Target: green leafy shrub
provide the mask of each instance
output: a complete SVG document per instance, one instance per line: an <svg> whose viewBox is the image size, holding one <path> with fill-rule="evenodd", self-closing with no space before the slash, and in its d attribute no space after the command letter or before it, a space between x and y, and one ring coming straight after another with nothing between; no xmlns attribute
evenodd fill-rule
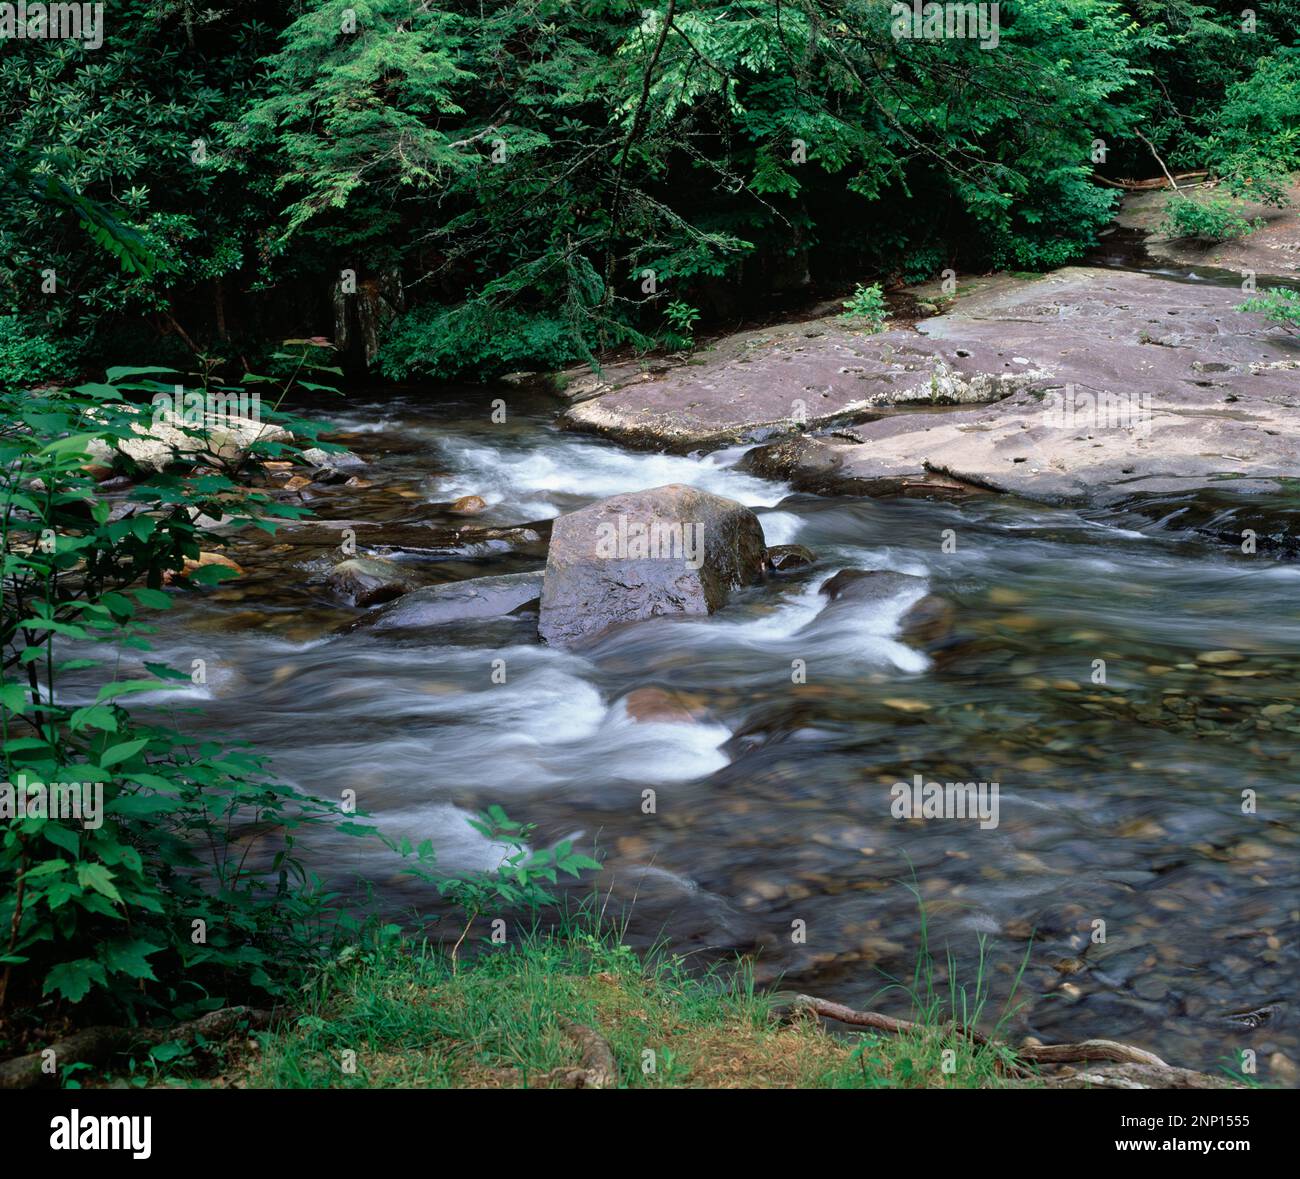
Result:
<svg viewBox="0 0 1300 1179"><path fill-rule="evenodd" d="M1289 331L1300 333L1300 291L1288 288L1266 288L1237 307L1239 311L1258 313L1281 325Z"/></svg>
<svg viewBox="0 0 1300 1179"><path fill-rule="evenodd" d="M1230 199L1215 197L1199 200L1176 192L1167 201L1165 218L1160 231L1171 238L1195 238L1210 241L1222 241L1249 234L1254 227L1241 213Z"/></svg>
<svg viewBox="0 0 1300 1179"><path fill-rule="evenodd" d="M1284 204L1287 174L1300 168L1300 49L1280 48L1275 56L1259 57L1252 74L1227 88L1222 105L1215 113L1212 129L1201 146L1204 155L1234 194L1269 204Z"/></svg>
<svg viewBox="0 0 1300 1179"><path fill-rule="evenodd" d="M512 821L501 807L494 804L469 824L486 838L502 846L502 857L495 870L448 876L437 871L436 852L428 839L413 849L408 841L384 840L403 857L415 855L415 863L403 871L431 884L460 911L464 921L461 932L451 950L451 961L455 964L460 948L474 921L488 911L519 910L536 919L540 909L557 905L559 899L546 887L557 885L559 872L577 880L585 870L599 870L599 862L574 850L570 841L562 841L553 847L530 851L528 842L536 826Z"/></svg>
<svg viewBox="0 0 1300 1179"><path fill-rule="evenodd" d="M168 315L193 323L195 289L202 287L203 319L216 314L222 277L240 272L249 285L270 256L264 228L274 214L259 185L215 167L215 121L237 116L261 55L268 51L278 5L235 0L201 16L192 6L137 0L115 0L105 47L91 50L75 40L54 38L6 44L0 59L0 273L1 309L21 313L29 329L38 321L61 340L67 353L88 365L96 355L117 363L118 326ZM44 291L40 277L47 270L56 282L53 292ZM159 329L155 319L149 333L156 343Z"/></svg>
<svg viewBox="0 0 1300 1179"><path fill-rule="evenodd" d="M872 334L882 332L888 313L879 283L866 286L858 283L852 296L841 305L846 309L840 319L863 326Z"/></svg>
<svg viewBox="0 0 1300 1179"><path fill-rule="evenodd" d="M674 300L668 304L665 315L672 330L672 342L688 347L693 339L695 325L701 316L698 309L681 300Z"/></svg>
<svg viewBox="0 0 1300 1179"><path fill-rule="evenodd" d="M453 307L425 307L401 317L388 332L378 356L378 365L386 377L397 380L419 375L447 378L465 377L490 378L519 368L558 369L586 357L563 319L543 313L532 314L511 309L492 309L476 303Z"/></svg>
<svg viewBox="0 0 1300 1179"><path fill-rule="evenodd" d="M218 564L195 568L169 593L162 586L211 540L199 520L206 515L271 529L275 518L302 514L245 488L237 478L244 465L298 453L297 443L255 437L243 452L179 462L114 496L104 493L90 469L115 445L151 428L155 408L132 398L174 392L176 374L151 368L111 370L106 381L38 392L0 391L0 535L4 596L0 624L0 764L0 1003L78 1005L134 1019L170 1014L181 1018L221 1005L227 997L280 992L293 965L312 953L320 905L293 850L296 829L337 818L333 807L272 780L258 758L241 746L198 740L127 705L130 698L191 685L191 671L145 661L145 675L122 673L121 651L147 652L155 615L170 608L173 595L232 575ZM248 870L240 834L247 824L267 824L276 849L269 879ZM209 424L183 424L178 451L210 451ZM261 416L313 441L317 428L267 407ZM203 383L202 393L234 389Z"/></svg>
<svg viewBox="0 0 1300 1179"><path fill-rule="evenodd" d="M17 315L1 315L0 320L0 387L27 387L54 381L63 381L72 376L75 368L73 361L74 348L37 325L25 322Z"/></svg>

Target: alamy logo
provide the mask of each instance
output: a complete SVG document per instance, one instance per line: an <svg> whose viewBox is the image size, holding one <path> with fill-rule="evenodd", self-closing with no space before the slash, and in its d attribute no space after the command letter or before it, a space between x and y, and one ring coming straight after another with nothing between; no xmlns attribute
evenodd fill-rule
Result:
<svg viewBox="0 0 1300 1179"><path fill-rule="evenodd" d="M619 515L616 520L598 524L595 556L601 560L624 559L661 560L681 559L686 568L698 570L703 562L703 524L696 522L664 521L654 520L648 524L642 521L629 521L626 515Z"/></svg>
<svg viewBox="0 0 1300 1179"><path fill-rule="evenodd" d="M1146 392L1116 393L1105 390L1095 391L1069 384L1062 390L1054 390L1048 394L1044 409L1044 421L1049 428L1064 429L1120 429L1143 434L1151 429L1153 414L1150 394Z"/></svg>
<svg viewBox="0 0 1300 1179"><path fill-rule="evenodd" d="M187 390L178 384L172 393L159 392L151 400L155 427L162 425L193 429L223 427L236 419L261 421L260 394L244 389L234 392Z"/></svg>
<svg viewBox="0 0 1300 1179"><path fill-rule="evenodd" d="M81 1115L78 1109L73 1108L69 1115L59 1115L51 1119L50 1149L55 1150L107 1150L130 1151L134 1159L147 1159L151 1157L151 1117L146 1115L113 1116L109 1115Z"/></svg>
<svg viewBox="0 0 1300 1179"><path fill-rule="evenodd" d="M892 33L896 40L908 39L919 40L967 39L978 40L981 49L996 49L1000 40L1000 22L999 3L924 3L920 0L915 0L910 4L899 2L891 6Z"/></svg>
<svg viewBox="0 0 1300 1179"><path fill-rule="evenodd" d="M897 819L923 818L978 819L980 828L986 830L999 826L999 784L982 782L925 782L922 774L915 774L912 783L898 782L891 787L891 815Z"/></svg>
<svg viewBox="0 0 1300 1179"><path fill-rule="evenodd" d="M79 40L88 49L97 49L103 46L103 3L75 3L31 4L21 3L0 3L0 38L19 40Z"/></svg>
<svg viewBox="0 0 1300 1179"><path fill-rule="evenodd" d="M47 784L19 773L16 784L7 781L0 784L0 821L39 818L78 822L84 829L97 830L103 824L103 782L56 782Z"/></svg>

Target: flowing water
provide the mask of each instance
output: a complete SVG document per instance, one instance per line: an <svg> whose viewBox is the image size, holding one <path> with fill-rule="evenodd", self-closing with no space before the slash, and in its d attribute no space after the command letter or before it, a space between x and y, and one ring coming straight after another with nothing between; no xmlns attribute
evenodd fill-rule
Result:
<svg viewBox="0 0 1300 1179"><path fill-rule="evenodd" d="M385 832L433 841L445 870L492 866L500 853L464 821L491 802L536 827L536 846L567 838L599 849L606 866L596 882L642 945L663 935L700 961L750 952L761 979L905 1015L907 1000L884 989L890 976L909 977L920 946L919 891L935 955L955 954L960 980L973 982L982 938L996 1010L1027 957L1011 1031L1052 1040L1104 1037L1139 1043L1184 1066L1210 1068L1251 1047L1266 1070L1299 1059L1288 1006L1297 973L1298 857L1300 567L1211 549L1134 517L1096 517L987 495L959 503L810 497L735 470L738 451L697 458L638 453L553 429L554 403L531 404L512 390L508 423L490 421L490 390L354 398L334 420L338 438L367 458L366 487L332 487L311 500L323 522L232 541L246 577L181 601L156 649L178 664L207 660L202 726L253 742L282 779L325 798L349 789ZM360 612L341 607L323 579L339 555L337 524L371 521L409 537L411 523L466 523L436 506L472 492L490 503L474 524L541 520L613 493L684 481L739 500L757 511L769 543L801 542L817 554L815 566L741 593L715 617L654 621L614 632L580 655L540 646L530 617L405 632L335 632ZM388 911L432 913L437 899L375 841L335 836L308 841L309 866L337 884L366 875ZM927 780L999 783L999 823L893 818L890 787L919 773ZM897 570L926 579L884 605L823 609L818 585L842 568ZM412 567L431 582L540 567L541 555L478 550L418 557ZM900 616L926 590L950 603L946 630L923 644L899 635ZM625 697L648 685L677 692L691 718L634 720ZM656 814L643 814L644 790L655 791Z"/></svg>

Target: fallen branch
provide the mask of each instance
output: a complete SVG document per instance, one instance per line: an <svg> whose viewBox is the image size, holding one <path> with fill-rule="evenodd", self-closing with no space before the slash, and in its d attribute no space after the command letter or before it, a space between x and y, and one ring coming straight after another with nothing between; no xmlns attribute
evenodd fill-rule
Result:
<svg viewBox="0 0 1300 1179"><path fill-rule="evenodd" d="M1048 1045L1024 1045L1016 1048L994 1041L972 1028L954 1024L952 1029L978 1045L1004 1049L1022 1063L1049 1064L1080 1062L1105 1062L1141 1065L1164 1070L1170 1067L1158 1057L1142 1049L1107 1040L1091 1040L1070 1044ZM859 1011L837 1003L798 993L791 1001L791 1006L838 1022L896 1034L924 1030L928 1026L868 1011Z"/></svg>
<svg viewBox="0 0 1300 1179"><path fill-rule="evenodd" d="M1163 188L1167 187L1167 181L1160 177L1143 180L1120 179L1115 180L1095 174L1092 178L1094 182L1128 191L1140 191ZM1210 174L1203 170L1176 174L1172 179L1176 181L1204 180Z"/></svg>
<svg viewBox="0 0 1300 1179"><path fill-rule="evenodd" d="M1036 1063L1107 1062L1125 1064L1136 1064L1165 1069L1171 1067L1154 1054L1132 1046L1106 1040L1090 1040L1077 1043L1054 1045L1025 1045L1013 1050L1020 1059Z"/></svg>
<svg viewBox="0 0 1300 1179"><path fill-rule="evenodd" d="M1163 160L1156 150L1155 146L1148 137L1138 130L1134 129L1134 134L1146 144L1154 158L1161 168L1171 187L1175 192L1178 191L1178 185L1176 181L1169 171Z"/></svg>
<svg viewBox="0 0 1300 1179"><path fill-rule="evenodd" d="M0 1063L0 1090L26 1089L57 1082L64 1067L76 1063L100 1065L119 1053L135 1052L169 1042L190 1040L200 1036L215 1039L224 1038L245 1023L250 1030L270 1026L271 1012L244 1007L231 1007L210 1012L196 1019L168 1028L91 1027L74 1033L40 1051ZM42 1067L50 1050L53 1054L54 1072L48 1072Z"/></svg>

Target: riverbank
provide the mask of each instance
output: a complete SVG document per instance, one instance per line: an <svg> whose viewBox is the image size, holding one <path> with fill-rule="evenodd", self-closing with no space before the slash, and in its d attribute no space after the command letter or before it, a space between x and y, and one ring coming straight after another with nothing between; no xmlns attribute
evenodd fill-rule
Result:
<svg viewBox="0 0 1300 1179"><path fill-rule="evenodd" d="M1296 216L1300 201L1300 178L1294 177L1285 190L1288 205L1280 206L1248 201L1230 201L1218 186L1186 185L1184 195L1197 203L1228 202L1241 219L1253 226L1250 233L1220 241L1171 236L1167 221L1171 191L1164 188L1126 194L1115 221L1122 228L1143 232L1149 255L1163 262L1186 267L1211 266L1261 277L1260 285L1268 285L1265 276L1281 276L1293 282L1300 278L1300 217Z"/></svg>
<svg viewBox="0 0 1300 1179"><path fill-rule="evenodd" d="M525 938L503 947L484 947L474 960L454 970L445 956L432 949L404 948L396 941L352 955L329 969L303 1013L283 1031L270 1035L223 1078L226 1084L288 1088L426 1087L431 1088L957 1088L1002 1087L1009 1084L999 1051L973 1044L950 1028L927 1028L902 1036L835 1036L813 1018L779 1019L780 997L755 988L747 971L691 973L682 960L659 952L640 956L614 937L574 931Z"/></svg>
<svg viewBox="0 0 1300 1179"><path fill-rule="evenodd" d="M681 450L788 437L751 456L751 469L806 490L874 494L956 487L995 491L1047 503L1115 503L1158 491L1206 489L1231 479L1242 491L1276 491L1280 480L1300 477L1300 432L1294 415L1300 344L1259 315L1235 310L1245 297L1239 288L1172 281L1157 275L1070 266L1039 277L990 276L961 285L943 313L906 327L874 334L831 316L729 337L684 365L627 379L567 410L564 423L629 442Z"/></svg>

